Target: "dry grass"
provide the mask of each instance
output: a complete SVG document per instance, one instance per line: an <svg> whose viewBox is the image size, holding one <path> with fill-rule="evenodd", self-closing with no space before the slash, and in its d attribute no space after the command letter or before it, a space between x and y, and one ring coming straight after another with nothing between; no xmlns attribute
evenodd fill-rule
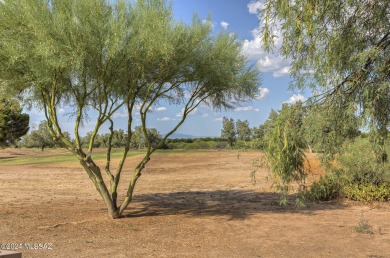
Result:
<svg viewBox="0 0 390 258"><path fill-rule="evenodd" d="M255 186L251 185L249 174L253 169L251 161L258 156L258 152L241 152L238 160L236 152L222 151L193 152L167 152L157 153L148 165L137 186L133 202L126 212L127 217L116 221L108 219L106 209L85 173L75 163L15 165L0 165L0 243L53 243L52 250L22 250L24 257L224 257L389 257L390 243L390 216L389 205L383 204L381 208L336 204L323 204L298 210L292 204L285 207L277 206L279 196L270 190L270 183L263 180L269 172L258 170L259 183ZM371 225L381 225L381 234L370 235L357 233L353 230L359 220L362 209ZM130 170L140 156L131 156L123 179L129 180ZM124 193L127 184L121 184L119 190Z"/></svg>

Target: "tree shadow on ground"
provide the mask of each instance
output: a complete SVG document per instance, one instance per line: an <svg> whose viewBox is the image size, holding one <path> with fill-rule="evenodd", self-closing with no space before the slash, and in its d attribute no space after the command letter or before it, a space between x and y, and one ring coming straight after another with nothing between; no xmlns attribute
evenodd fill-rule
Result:
<svg viewBox="0 0 390 258"><path fill-rule="evenodd" d="M133 203L134 205L124 217L137 217L152 216L175 215L208 216L227 216L229 220L238 220L246 218L257 213L274 212L280 213L284 212L297 213L305 213L309 214L319 210L327 210L340 209L344 206L328 203L318 204L308 204L307 207L299 208L295 207L295 195L289 195L287 199L289 203L287 206L279 206L280 195L276 193L248 191L246 190L217 190L215 191L202 191L180 192L146 194L134 196Z"/></svg>

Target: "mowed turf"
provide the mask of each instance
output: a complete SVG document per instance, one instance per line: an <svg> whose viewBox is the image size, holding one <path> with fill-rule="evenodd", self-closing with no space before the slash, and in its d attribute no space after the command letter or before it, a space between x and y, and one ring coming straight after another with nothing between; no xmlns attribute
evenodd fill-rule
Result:
<svg viewBox="0 0 390 258"><path fill-rule="evenodd" d="M58 148L50 149L44 149L44 151L35 148L29 149L22 148L20 149L6 149L0 150L0 165L48 165L52 164L61 165L73 165L78 164L77 158L71 153L67 150ZM105 161L107 157L107 149L103 148L96 148L93 152L92 157L94 161L100 163ZM157 154L160 155L170 153L170 154L179 153L197 153L206 151L208 150L159 150L153 155ZM116 161L122 157L123 153L123 148L114 148L111 152L111 160ZM145 154L147 152L144 150L130 150L126 156L129 157Z"/></svg>
<svg viewBox="0 0 390 258"><path fill-rule="evenodd" d="M0 155L0 165L18 165L41 164L43 165L48 164L55 164L62 165L60 164L78 163L77 158L73 154L68 151L64 149L49 149L42 151L38 149L14 149L7 154L9 155ZM102 161L106 159L106 149L97 149L92 156L95 161ZM119 159L123 153L123 149L113 149L111 155L112 159ZM128 157L137 155L145 153L145 151L141 150L131 150L127 155Z"/></svg>

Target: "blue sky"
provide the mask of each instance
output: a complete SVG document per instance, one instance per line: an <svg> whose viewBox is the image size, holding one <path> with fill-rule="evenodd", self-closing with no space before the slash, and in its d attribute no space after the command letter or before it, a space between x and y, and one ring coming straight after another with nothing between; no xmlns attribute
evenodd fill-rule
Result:
<svg viewBox="0 0 390 258"><path fill-rule="evenodd" d="M199 136L220 136L222 125L221 121L224 116L235 119L248 120L251 127L260 125L266 120L271 109L280 109L283 102L292 102L304 99L303 95L289 90L289 62L280 57L276 51L272 54L268 54L262 49L259 34L260 23L257 14L263 5L261 1L229 0L174 0L173 5L175 19L190 23L195 12L203 21L211 14L213 32L224 30L230 33L235 33L243 45L242 50L250 62L260 65L262 84L259 90L260 98L248 103L242 103L234 110L230 111L216 112L206 106L200 106L185 122L178 130L177 133ZM155 106L147 121L149 128L155 128L163 134L168 132L178 121L182 106L171 106L162 102L160 106ZM61 118L61 123L65 131L73 132L73 122L65 116L69 111L67 107L61 107L59 111ZM30 114L30 127L34 128L40 121L45 119L42 112L33 109L26 112ZM115 118L116 129L125 128L126 118L122 109ZM81 135L93 129L93 113L90 122L86 122L81 131ZM275 45L277 49L282 41L280 36ZM141 123L135 115L135 125ZM102 127L102 133L106 132L108 127Z"/></svg>

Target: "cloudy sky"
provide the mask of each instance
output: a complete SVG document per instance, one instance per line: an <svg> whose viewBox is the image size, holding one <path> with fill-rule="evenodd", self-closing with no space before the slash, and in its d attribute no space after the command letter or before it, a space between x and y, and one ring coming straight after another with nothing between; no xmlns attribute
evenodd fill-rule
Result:
<svg viewBox="0 0 390 258"><path fill-rule="evenodd" d="M220 136L222 125L221 121L224 116L235 119L248 120L251 127L261 125L266 119L271 109L280 109L282 103L287 102L292 103L305 97L298 92L293 92L288 89L290 80L289 73L289 62L285 60L275 52L271 54L266 53L262 48L259 36L259 29L260 23L257 13L263 6L262 1L240 0L175 0L173 4L175 18L190 23L195 12L200 18L206 20L207 16L211 14L213 32L224 30L230 33L235 33L242 44L242 50L250 62L258 64L260 68L262 80L262 85L257 99L249 103L241 103L233 111L217 112L206 106L201 106L191 114L177 132L179 133L197 136ZM156 129L164 134L174 127L180 117L182 106L161 105L153 108L147 121L148 127ZM66 107L62 107L59 112L62 116L62 125L66 131L73 131L72 120L65 117L68 111ZM34 109L29 111L32 129L44 118L41 112ZM126 116L124 110L115 115L115 121L119 128L124 128L126 123ZM81 131L82 135L93 129L93 114L90 121L85 123ZM281 36L276 42L276 48L281 44ZM140 123L135 115L135 125ZM103 132L108 129L103 128Z"/></svg>

